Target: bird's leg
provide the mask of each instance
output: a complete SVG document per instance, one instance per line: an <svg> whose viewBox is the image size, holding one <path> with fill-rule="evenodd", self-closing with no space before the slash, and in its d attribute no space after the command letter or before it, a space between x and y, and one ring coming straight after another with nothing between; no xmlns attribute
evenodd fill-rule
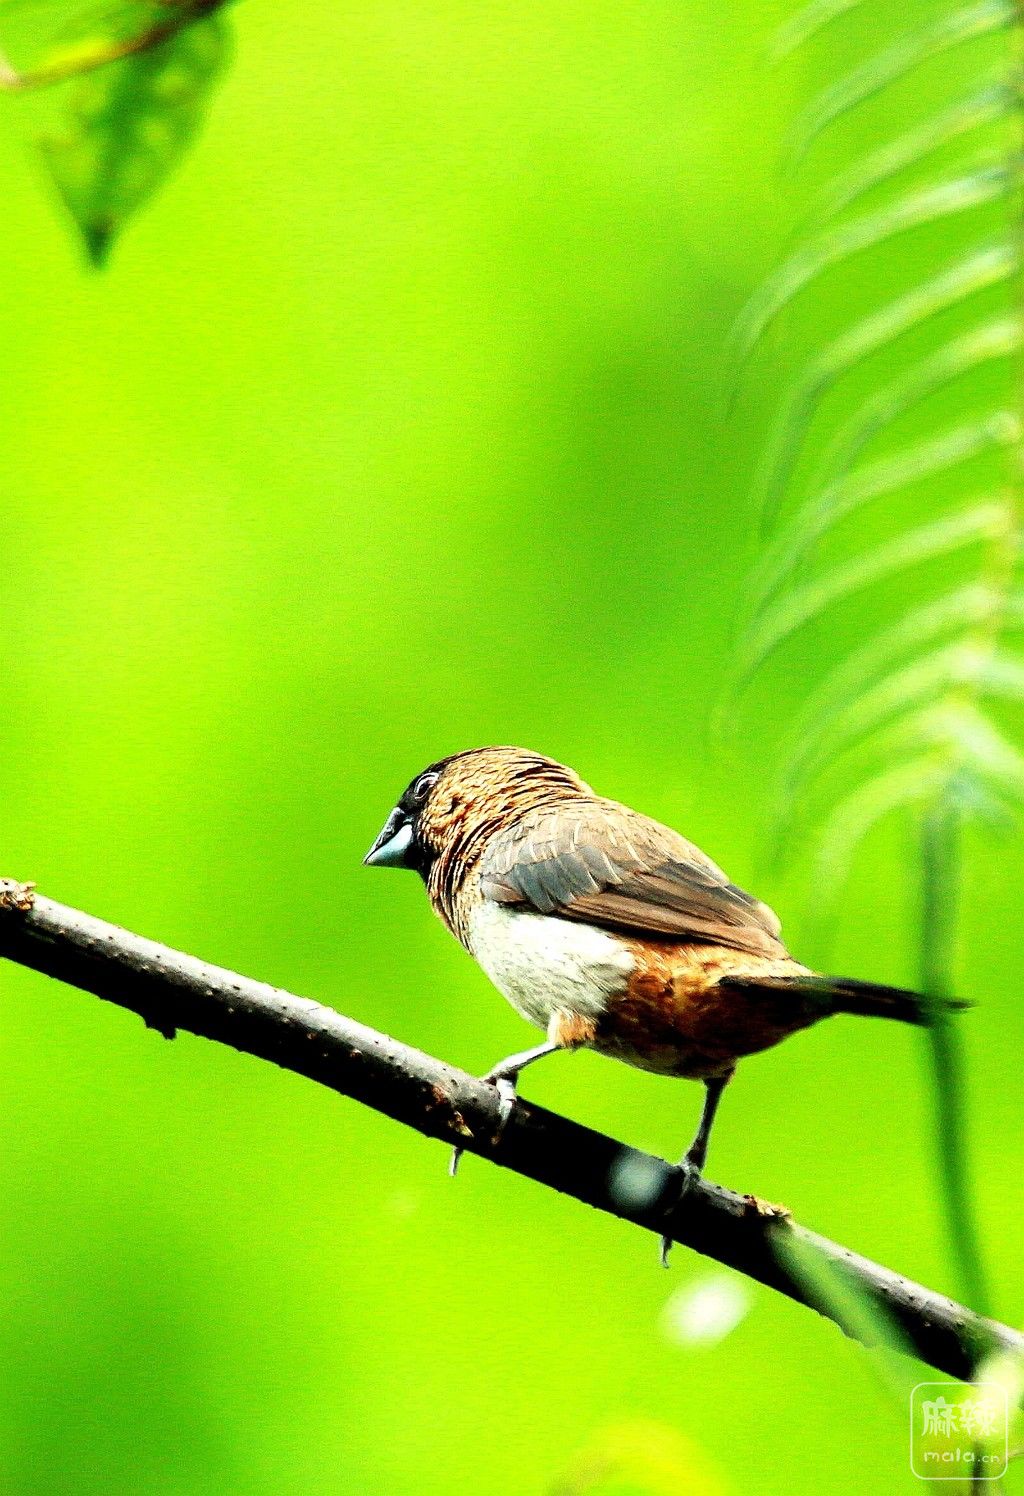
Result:
<svg viewBox="0 0 1024 1496"><path fill-rule="evenodd" d="M723 1075L709 1078L705 1082L706 1089L703 1108L697 1130L691 1143L679 1164L679 1193L668 1208L673 1208L684 1196L693 1183L701 1177L706 1159L711 1129L724 1089L734 1072L730 1071ZM661 1239L661 1265L667 1267L673 1240L664 1234Z"/></svg>
<svg viewBox="0 0 1024 1496"><path fill-rule="evenodd" d="M499 1121L497 1137L501 1136L508 1121L516 1095L518 1078L522 1070L536 1061L565 1047L551 1039L543 1044L532 1049L511 1055L493 1067L481 1079L496 1086L499 1096ZM456 1174L463 1149L455 1146L449 1166L449 1173L453 1178Z"/></svg>
<svg viewBox="0 0 1024 1496"><path fill-rule="evenodd" d="M681 1162L680 1167L687 1168L693 1172L694 1177L699 1177L704 1168L712 1125L725 1087L731 1077L732 1072L726 1075L709 1079L705 1082L706 1090L703 1109L696 1134Z"/></svg>

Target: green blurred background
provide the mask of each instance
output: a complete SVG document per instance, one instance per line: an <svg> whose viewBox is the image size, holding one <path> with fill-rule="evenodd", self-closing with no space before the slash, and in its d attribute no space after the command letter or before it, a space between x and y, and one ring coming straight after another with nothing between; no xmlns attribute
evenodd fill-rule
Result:
<svg viewBox="0 0 1024 1496"><path fill-rule="evenodd" d="M809 84L799 67L770 74L763 55L779 6L711 3L280 6L249 0L234 10L238 54L189 162L116 248L107 274L87 273L34 157L17 99L0 109L3 284L3 868L56 897L193 952L311 996L474 1071L529 1041L529 1033L432 917L415 878L364 871L360 860L401 787L431 758L479 742L522 742L571 762L598 788L678 826L780 909L797 953L867 978L913 979L911 837L899 824L870 841L828 952L816 948L806 904L763 859L771 748L822 634L759 695L724 746L709 731L755 544L748 486L778 388L762 368L727 421L727 328L778 252L794 209L776 173L784 132ZM0 1489L12 1496L303 1496L579 1490L610 1440L662 1450L675 1490L884 1493L910 1486L905 1418L880 1395L865 1355L813 1315L738 1279L747 1313L713 1345L681 1334L680 1291L724 1298L719 1270L680 1249L664 1274L650 1237L471 1159L453 1184L441 1148L300 1079L186 1036L168 1045L122 1012L10 966L2 969ZM941 1289L954 1287L938 1219L921 1036L840 1019L744 1066L717 1127L710 1176L791 1206L801 1220ZM1019 845L1012 838L972 853L960 989L983 1002L967 1023L979 1199L1001 1317L1019 1322ZM531 1071L526 1093L645 1148L676 1155L694 1126L700 1091L583 1054ZM669 1490L626 1460L600 1491Z"/></svg>

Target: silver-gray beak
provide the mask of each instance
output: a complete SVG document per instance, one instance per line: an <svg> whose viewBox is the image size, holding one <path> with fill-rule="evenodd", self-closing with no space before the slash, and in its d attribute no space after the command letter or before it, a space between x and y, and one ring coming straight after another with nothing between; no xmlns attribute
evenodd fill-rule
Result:
<svg viewBox="0 0 1024 1496"><path fill-rule="evenodd" d="M412 843L413 831L411 822L402 810L396 806L364 859L365 866L408 867L407 854Z"/></svg>

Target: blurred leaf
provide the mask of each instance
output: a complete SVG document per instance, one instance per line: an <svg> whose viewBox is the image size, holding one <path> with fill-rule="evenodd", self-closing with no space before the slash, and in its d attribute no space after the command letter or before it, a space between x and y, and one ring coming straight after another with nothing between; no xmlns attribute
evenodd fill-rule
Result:
<svg viewBox="0 0 1024 1496"><path fill-rule="evenodd" d="M220 8L225 0L121 0L115 4L64 4L57 0L37 0L27 4L11 0L0 4L0 42L9 61L3 82L8 88L27 89L47 87L143 51L174 35L179 29Z"/></svg>
<svg viewBox="0 0 1024 1496"><path fill-rule="evenodd" d="M799 159L822 132L849 111L896 82L923 62L947 50L1011 25L1016 13L1012 0L976 0L960 9L943 15L919 30L904 35L848 75L830 86L809 108L794 130L794 154Z"/></svg>
<svg viewBox="0 0 1024 1496"><path fill-rule="evenodd" d="M1004 502L985 501L892 538L866 554L861 554L797 587L760 619L747 641L743 664L748 670L761 664L793 633L837 603L887 577L921 563L1007 532L1008 510Z"/></svg>
<svg viewBox="0 0 1024 1496"><path fill-rule="evenodd" d="M212 87L228 55L228 34L219 16L209 15L180 27L166 39L102 68L81 81L61 129L41 142L43 153L57 186L82 235L90 259L97 267L105 261L113 239L130 215L158 188L183 154L199 126Z"/></svg>
<svg viewBox="0 0 1024 1496"><path fill-rule="evenodd" d="M878 210L824 232L791 256L753 297L737 323L736 340L740 358L747 358L784 309L826 271L834 269L855 255L877 247L902 234L972 210L1005 197L1017 174L1003 164L987 166L947 181L917 189Z"/></svg>
<svg viewBox="0 0 1024 1496"><path fill-rule="evenodd" d="M842 1273L838 1265L808 1239L793 1232L777 1232L773 1239L775 1250L783 1265L806 1289L812 1301L827 1307L845 1333L863 1346L870 1346L867 1358L894 1404L901 1423L905 1420L909 1385L906 1357L911 1354L906 1338L898 1324L858 1282Z"/></svg>
<svg viewBox="0 0 1024 1496"><path fill-rule="evenodd" d="M1013 90L1000 78L936 116L925 120L856 161L827 185L819 195L814 216L819 220L834 217L861 197L889 182L900 173L918 165L951 142L1001 120L1014 121L1016 102Z"/></svg>
<svg viewBox="0 0 1024 1496"><path fill-rule="evenodd" d="M973 582L898 616L894 623L879 633L870 635L861 648L834 664L804 703L794 727L793 737L797 745L814 741L814 723L826 718L867 689L873 681L886 677L900 656L932 643L937 637L990 621L997 615L1001 605L1000 593L980 582ZM796 746L793 751L794 759L800 750Z"/></svg>
<svg viewBox="0 0 1024 1496"><path fill-rule="evenodd" d="M1001 638L1017 625L1016 561L1021 545L1022 424L1007 397L951 427L947 423L865 465L866 449L912 412L919 421L931 398L957 383L967 392L972 377L1019 354L1022 332L1011 292L1021 266L1019 239L1009 232L980 249L970 245L938 271L923 274L921 249L906 253L907 286L898 289L903 229L935 226L964 208L1003 197L1009 212L1020 212L1014 193L1018 168L994 160L941 183L895 191L870 213L810 235L752 299L739 323L739 345L748 354L793 299L826 271L837 285L852 254L889 241L889 272L898 287L812 355L792 384L763 466L762 503L769 516L792 485L821 413L830 411L807 482L754 571L740 674L742 683L805 626L854 596L925 561L977 554L978 582L944 587L938 600L922 602L906 619L880 620L877 636L832 664L799 713L782 782L781 812L791 817L810 780L860 744L861 799L849 789L842 810L846 829L873 824L872 774L882 774L894 794L894 750L914 762L938 744L948 756L949 779L997 794L1014 793L1016 752L981 710L989 698L1019 699L1024 668ZM886 38L894 17L886 7L859 6L879 21L879 39L866 60L824 88L806 113L801 128L804 145L869 96L883 97L919 63L1014 25L1019 13L1007 0L973 0L941 11L917 30ZM866 191L891 186L900 172L959 135L1002 118L1017 98L1009 54L1001 75L993 84L990 58L980 64L988 74L976 89L909 122L901 110L898 130L842 171L819 201L839 209ZM978 294L1006 288L1006 312L920 351L928 332ZM819 0L801 10L783 31L782 50L793 50L852 7L836 0ZM871 357L886 355L898 370L852 403L823 399ZM1007 485L1002 502L978 504L974 460L1006 452ZM872 541L854 539L857 527L842 522L883 502L892 523ZM943 478L943 518L922 517L925 484ZM898 368L898 340L914 332L914 357ZM957 225L950 223L942 238L944 249Z"/></svg>
<svg viewBox="0 0 1024 1496"><path fill-rule="evenodd" d="M863 4L865 0L812 0L809 4L797 11L777 33L774 50L776 58L783 58L800 47L826 27Z"/></svg>
<svg viewBox="0 0 1024 1496"><path fill-rule="evenodd" d="M864 506L880 498L890 498L926 478L934 478L989 452L998 452L1021 441L1021 424L1011 411L996 411L985 417L927 439L860 468L832 483L827 489L812 494L790 518L773 546L769 547L752 577L753 603L759 607L769 600L787 581L811 548L838 524Z"/></svg>
<svg viewBox="0 0 1024 1496"><path fill-rule="evenodd" d="M959 639L951 645L913 658L903 669L885 675L866 690L810 722L799 747L788 764L784 788L787 810L823 766L832 767L849 748L893 719L909 713L954 686L973 683L988 667L988 653L980 647Z"/></svg>
<svg viewBox="0 0 1024 1496"><path fill-rule="evenodd" d="M827 131L836 151L844 136L831 128L868 101L852 158L813 197L818 210L803 238L751 300L739 321L738 348L746 359L796 298L825 276L835 301L850 284L853 312L823 338L789 384L760 468L761 513L777 530L754 572L739 674L742 685L811 622L842 639L842 606L860 597L861 636L839 647L808 691L786 741L775 842L796 841L794 825L818 843L812 874L817 915L831 909L862 841L879 821L901 808L919 807L921 918L917 983L923 992L953 994L960 824L965 817L988 819L1024 800L1024 758L993 715L994 703L1024 700L1017 571L1024 542L1024 440L1019 383L1007 365L1021 350L1019 284L1022 273L1019 124L1002 129L1018 111L1024 12L1009 0L979 0L936 6L929 19L910 32L882 0L860 0L858 20L866 55L852 67L844 61L807 106L794 131L797 158ZM939 1175L953 1256L966 1298L985 1313L987 1294L968 1184L957 1038L951 1024L934 1024L930 1035ZM781 51L801 46L853 6L838 0L815 0L784 28ZM986 204L1002 209L994 240L979 250L970 214ZM957 59L937 92L931 66L915 96L908 85L942 53ZM913 432L867 463L866 451L907 417ZM885 244L876 289L852 257ZM901 176L935 156L943 179L908 186ZM937 816L954 827L938 859L929 856L929 829ZM980 324L962 326L977 294L1003 303ZM978 460L1001 498L978 503ZM876 205L850 218L827 222L870 192ZM956 146L979 131L969 163ZM1006 37L994 82L992 58L1000 33ZM905 576L911 603L893 582Z"/></svg>
<svg viewBox="0 0 1024 1496"><path fill-rule="evenodd" d="M909 331L925 328L933 318L961 306L979 293L1008 282L1017 272L1017 255L1014 247L1001 242L970 253L881 308L865 316L817 352L794 381L782 411L757 490L760 507L766 516L772 517L789 480L820 401L829 389L871 356L884 350Z"/></svg>
<svg viewBox="0 0 1024 1496"><path fill-rule="evenodd" d="M830 439L815 472L815 483L821 482L823 475L846 473L871 443L897 421L946 387L994 363L1004 362L1020 352L1024 342L1024 326L1016 316L1002 317L954 337L902 371L888 383L870 393L839 426Z"/></svg>
<svg viewBox="0 0 1024 1496"><path fill-rule="evenodd" d="M936 714L937 735L944 738L948 755L957 767L957 777L969 784L972 773L992 791L1019 804L1024 803L1024 757L986 715L969 701L955 700Z"/></svg>
<svg viewBox="0 0 1024 1496"><path fill-rule="evenodd" d="M832 807L819 835L813 869L814 897L813 919L821 930L830 923L837 898L848 879L854 856L866 836L876 824L895 810L912 804L924 804L941 790L947 779L946 765L939 754L920 753L916 756L899 758L892 768L883 771L860 785Z"/></svg>
<svg viewBox="0 0 1024 1496"><path fill-rule="evenodd" d="M832 769L857 745L892 722L911 715L945 693L966 692L978 699L1024 700L1024 663L1008 653L992 654L983 644L966 640L912 659L904 668L884 676L869 689L841 703L831 701L828 709L804 724L799 745L788 762L783 787L782 811L789 819L798 813L798 801L818 774ZM977 709L927 714L916 723L942 723L947 746L952 743L953 756L970 762L970 773L963 783L984 785L989 796L1018 799L1024 791L1024 761ZM908 739L913 744L917 735L912 729Z"/></svg>

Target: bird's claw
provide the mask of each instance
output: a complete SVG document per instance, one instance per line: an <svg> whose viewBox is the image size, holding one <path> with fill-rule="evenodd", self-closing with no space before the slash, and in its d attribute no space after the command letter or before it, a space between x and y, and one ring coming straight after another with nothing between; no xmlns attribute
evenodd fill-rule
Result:
<svg viewBox="0 0 1024 1496"><path fill-rule="evenodd" d="M495 1145L502 1138L513 1110L517 1093L517 1078L490 1072L481 1079L495 1086L498 1094L498 1124L492 1140ZM457 1144L453 1149L448 1170L450 1177L456 1177L460 1160L465 1149Z"/></svg>
<svg viewBox="0 0 1024 1496"><path fill-rule="evenodd" d="M499 1099L499 1118L495 1136L496 1141L502 1137L512 1113L517 1095L516 1080L502 1077L495 1081Z"/></svg>
<svg viewBox="0 0 1024 1496"><path fill-rule="evenodd" d="M684 1158L678 1166L674 1176L677 1186L673 1196L663 1209L666 1216L673 1211L685 1197L691 1188L701 1178L701 1171L691 1160ZM663 1268L669 1268L669 1258L674 1239L667 1235L662 1235L660 1243L660 1263Z"/></svg>

